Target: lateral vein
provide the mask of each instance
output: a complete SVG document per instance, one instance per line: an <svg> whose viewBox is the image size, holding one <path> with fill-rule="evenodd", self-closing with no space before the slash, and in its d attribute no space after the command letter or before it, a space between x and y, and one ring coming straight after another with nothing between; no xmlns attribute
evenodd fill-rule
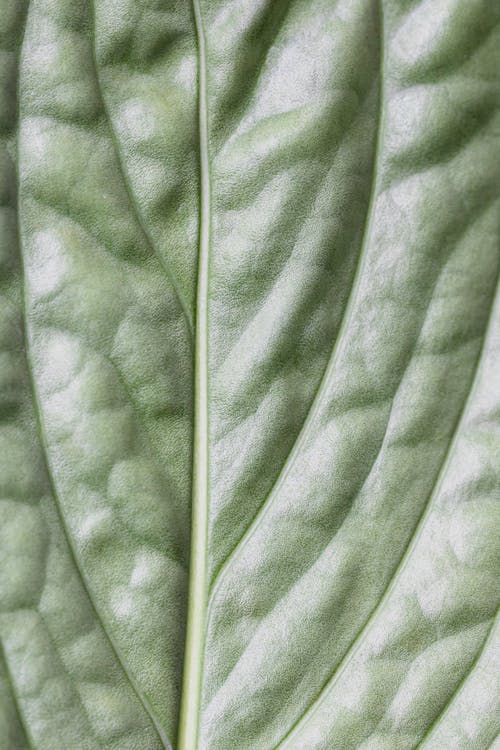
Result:
<svg viewBox="0 0 500 750"><path fill-rule="evenodd" d="M288 732L273 750L285 750L316 712L340 677L358 652L372 624L383 611L391 595L408 564L432 512L435 500L438 495L455 451L456 446L479 376L484 350L493 316L499 281L498 281L492 296L489 319L484 330L481 347L478 353L469 384L468 392L464 397L463 406L457 420L438 474L435 480L419 517L411 535L384 589L378 602L353 640L344 655L313 700Z"/></svg>
<svg viewBox="0 0 500 750"><path fill-rule="evenodd" d="M141 232L149 248L158 261L172 287L186 322L190 338L193 339L193 324L191 312L176 276L169 264L162 257L147 227L133 189L129 175L125 165L120 144L104 92L97 57L96 47L95 0L89 0L92 27L91 40L91 51L96 87L115 153L116 159L130 205L133 210Z"/></svg>
<svg viewBox="0 0 500 750"><path fill-rule="evenodd" d="M421 738L415 750L419 750L424 747L427 742L435 732L440 725L455 702L459 697L467 682L471 678L483 655L490 644L495 631L495 627L500 617L500 613L493 617L488 627L481 646L477 652L469 667L465 672L453 691L442 708L438 712L432 723Z"/></svg>
<svg viewBox="0 0 500 750"><path fill-rule="evenodd" d="M300 456L323 405L324 400L333 379L337 362L346 342L346 334L352 319L367 259L367 251L371 239L376 199L378 194L380 166L385 116L383 90L379 95L379 107L371 186L358 258L350 291L338 332L327 363L302 426L274 484L267 496L243 534L214 574L210 589L210 602L214 598L232 561L241 554L269 513L275 499L279 494L296 461ZM384 47L381 40L379 84L382 88Z"/></svg>
<svg viewBox="0 0 500 750"><path fill-rule="evenodd" d="M26 291L28 286L23 249L23 236L20 205L19 139L17 145L16 175L17 191L17 229L21 275L22 332L24 344L27 373L32 396L34 419L39 442L41 455L46 472L48 484L62 532L67 544L68 551L87 598L105 638L108 642L117 662L136 697L150 718L162 745L166 750L170 750L171 743L153 710L151 704L128 667L118 645L108 628L92 595L92 589L70 532L56 485L55 476L51 462L41 404L32 361L31 329L29 322ZM21 66L23 52L24 36L19 58ZM21 116L21 108L18 102L18 121ZM26 20L25 31L28 23Z"/></svg>

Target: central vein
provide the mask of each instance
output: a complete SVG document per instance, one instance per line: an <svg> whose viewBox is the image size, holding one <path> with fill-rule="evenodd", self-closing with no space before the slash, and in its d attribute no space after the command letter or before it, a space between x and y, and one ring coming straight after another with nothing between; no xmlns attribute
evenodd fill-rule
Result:
<svg viewBox="0 0 500 750"><path fill-rule="evenodd" d="M199 99L200 183L200 212L199 245L194 364L194 427L192 517L188 609L185 656L178 742L178 750L197 750L205 641L207 585L207 548L209 485L208 469L209 457L208 413L208 289L210 238L210 173L208 139L206 52L204 32L199 0L193 0L193 7L199 58L198 77Z"/></svg>

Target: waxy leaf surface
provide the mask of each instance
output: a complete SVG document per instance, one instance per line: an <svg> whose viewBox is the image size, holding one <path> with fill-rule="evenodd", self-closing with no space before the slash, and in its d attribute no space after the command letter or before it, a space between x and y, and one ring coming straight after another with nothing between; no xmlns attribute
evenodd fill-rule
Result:
<svg viewBox="0 0 500 750"><path fill-rule="evenodd" d="M9 750L498 750L500 714L500 546L500 3L492 0L0 0L0 749Z"/></svg>

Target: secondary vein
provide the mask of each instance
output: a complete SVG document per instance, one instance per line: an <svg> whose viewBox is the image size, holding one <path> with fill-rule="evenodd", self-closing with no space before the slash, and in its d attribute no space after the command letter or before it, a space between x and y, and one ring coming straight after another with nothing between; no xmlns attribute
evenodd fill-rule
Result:
<svg viewBox="0 0 500 750"><path fill-rule="evenodd" d="M240 555L265 519L305 446L322 408L334 376L338 359L347 341L347 334L355 309L367 260L368 250L371 239L376 200L379 192L379 177L385 116L384 107L384 93L382 89L383 77L383 64L384 46L381 38L379 83L380 87L378 112L371 185L358 259L349 295L335 341L320 381L314 395L304 422L272 488L245 531L218 568L213 577L210 589L210 601L212 602L223 581L231 563ZM380 10L380 25L382 28L382 18Z"/></svg>
<svg viewBox="0 0 500 750"><path fill-rule="evenodd" d="M158 720L149 702L127 666L119 648L108 628L92 596L92 590L68 528L61 501L55 484L54 473L52 468L38 392L32 365L30 332L27 322L27 311L25 302L23 318L24 322L24 336L27 367L33 400L34 416L42 455L46 470L49 486L64 537L65 537L69 552L89 602L97 620L130 686L150 718L164 747L171 748L170 742ZM23 299L27 297L23 291Z"/></svg>
<svg viewBox="0 0 500 750"><path fill-rule="evenodd" d="M457 684L455 688L437 714L429 728L424 733L415 749L420 750L435 732L437 728L445 718L446 715L454 703L460 695L464 687L474 672L491 641L495 630L495 626L499 620L500 614L495 617L493 617L490 624L487 629L481 646L478 650L468 669L465 672Z"/></svg>
<svg viewBox="0 0 500 750"><path fill-rule="evenodd" d="M191 312L176 276L170 266L164 259L158 250L145 222L131 183L129 175L125 166L121 148L104 92L99 65L98 65L95 39L96 35L95 9L94 4L95 0L91 0L89 4L92 24L91 43L92 62L96 84L96 88L107 124L111 141L114 149L117 162L129 202L146 243L152 253L157 259L166 276L170 282L186 322L190 338L193 338L193 324Z"/></svg>
<svg viewBox="0 0 500 750"><path fill-rule="evenodd" d="M178 750L195 750L198 746L206 622L207 594L207 551L209 484L208 377L208 314L211 217L211 188L208 133L206 44L199 0L193 0L193 9L198 51L198 86L200 177L200 222L194 362L194 426L192 516L188 610L184 670L179 729Z"/></svg>
<svg viewBox="0 0 500 750"><path fill-rule="evenodd" d="M468 392L464 396L462 409L457 417L456 423L441 464L441 468L433 483L432 487L411 535L384 589L378 602L353 640L341 660L336 666L316 696L289 731L273 750L285 750L303 729L305 725L314 715L340 677L356 655L373 622L381 615L397 584L408 564L427 523L433 509L435 500L439 494L457 444L479 376L484 350L493 316L499 281L498 280L492 296L489 319L484 330L481 346L479 350L469 384Z"/></svg>
<svg viewBox="0 0 500 750"><path fill-rule="evenodd" d="M33 412L43 463L45 467L48 484L63 535L66 541L68 550L83 588L96 619L121 669L133 692L150 718L163 747L170 750L171 743L155 714L148 700L128 667L114 638L110 632L92 595L92 589L70 532L56 485L54 472L51 463L46 430L32 360L32 333L29 321L26 292L28 284L23 251L23 235L20 211L21 195L19 168L19 141L17 141L16 177L17 193L17 209L16 213L21 279L22 334L24 343L26 365L29 384L32 396ZM19 65L22 64L24 36L20 49ZM21 114L21 108L18 101L18 133ZM28 23L26 20L25 31Z"/></svg>

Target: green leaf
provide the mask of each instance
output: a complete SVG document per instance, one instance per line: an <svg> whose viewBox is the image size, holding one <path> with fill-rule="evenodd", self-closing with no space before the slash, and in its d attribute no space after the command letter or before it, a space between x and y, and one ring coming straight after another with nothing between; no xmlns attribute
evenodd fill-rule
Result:
<svg viewBox="0 0 500 750"><path fill-rule="evenodd" d="M485 0L0 0L0 748L10 750L483 750L498 747L500 678L499 576L500 361L500 4Z"/></svg>

